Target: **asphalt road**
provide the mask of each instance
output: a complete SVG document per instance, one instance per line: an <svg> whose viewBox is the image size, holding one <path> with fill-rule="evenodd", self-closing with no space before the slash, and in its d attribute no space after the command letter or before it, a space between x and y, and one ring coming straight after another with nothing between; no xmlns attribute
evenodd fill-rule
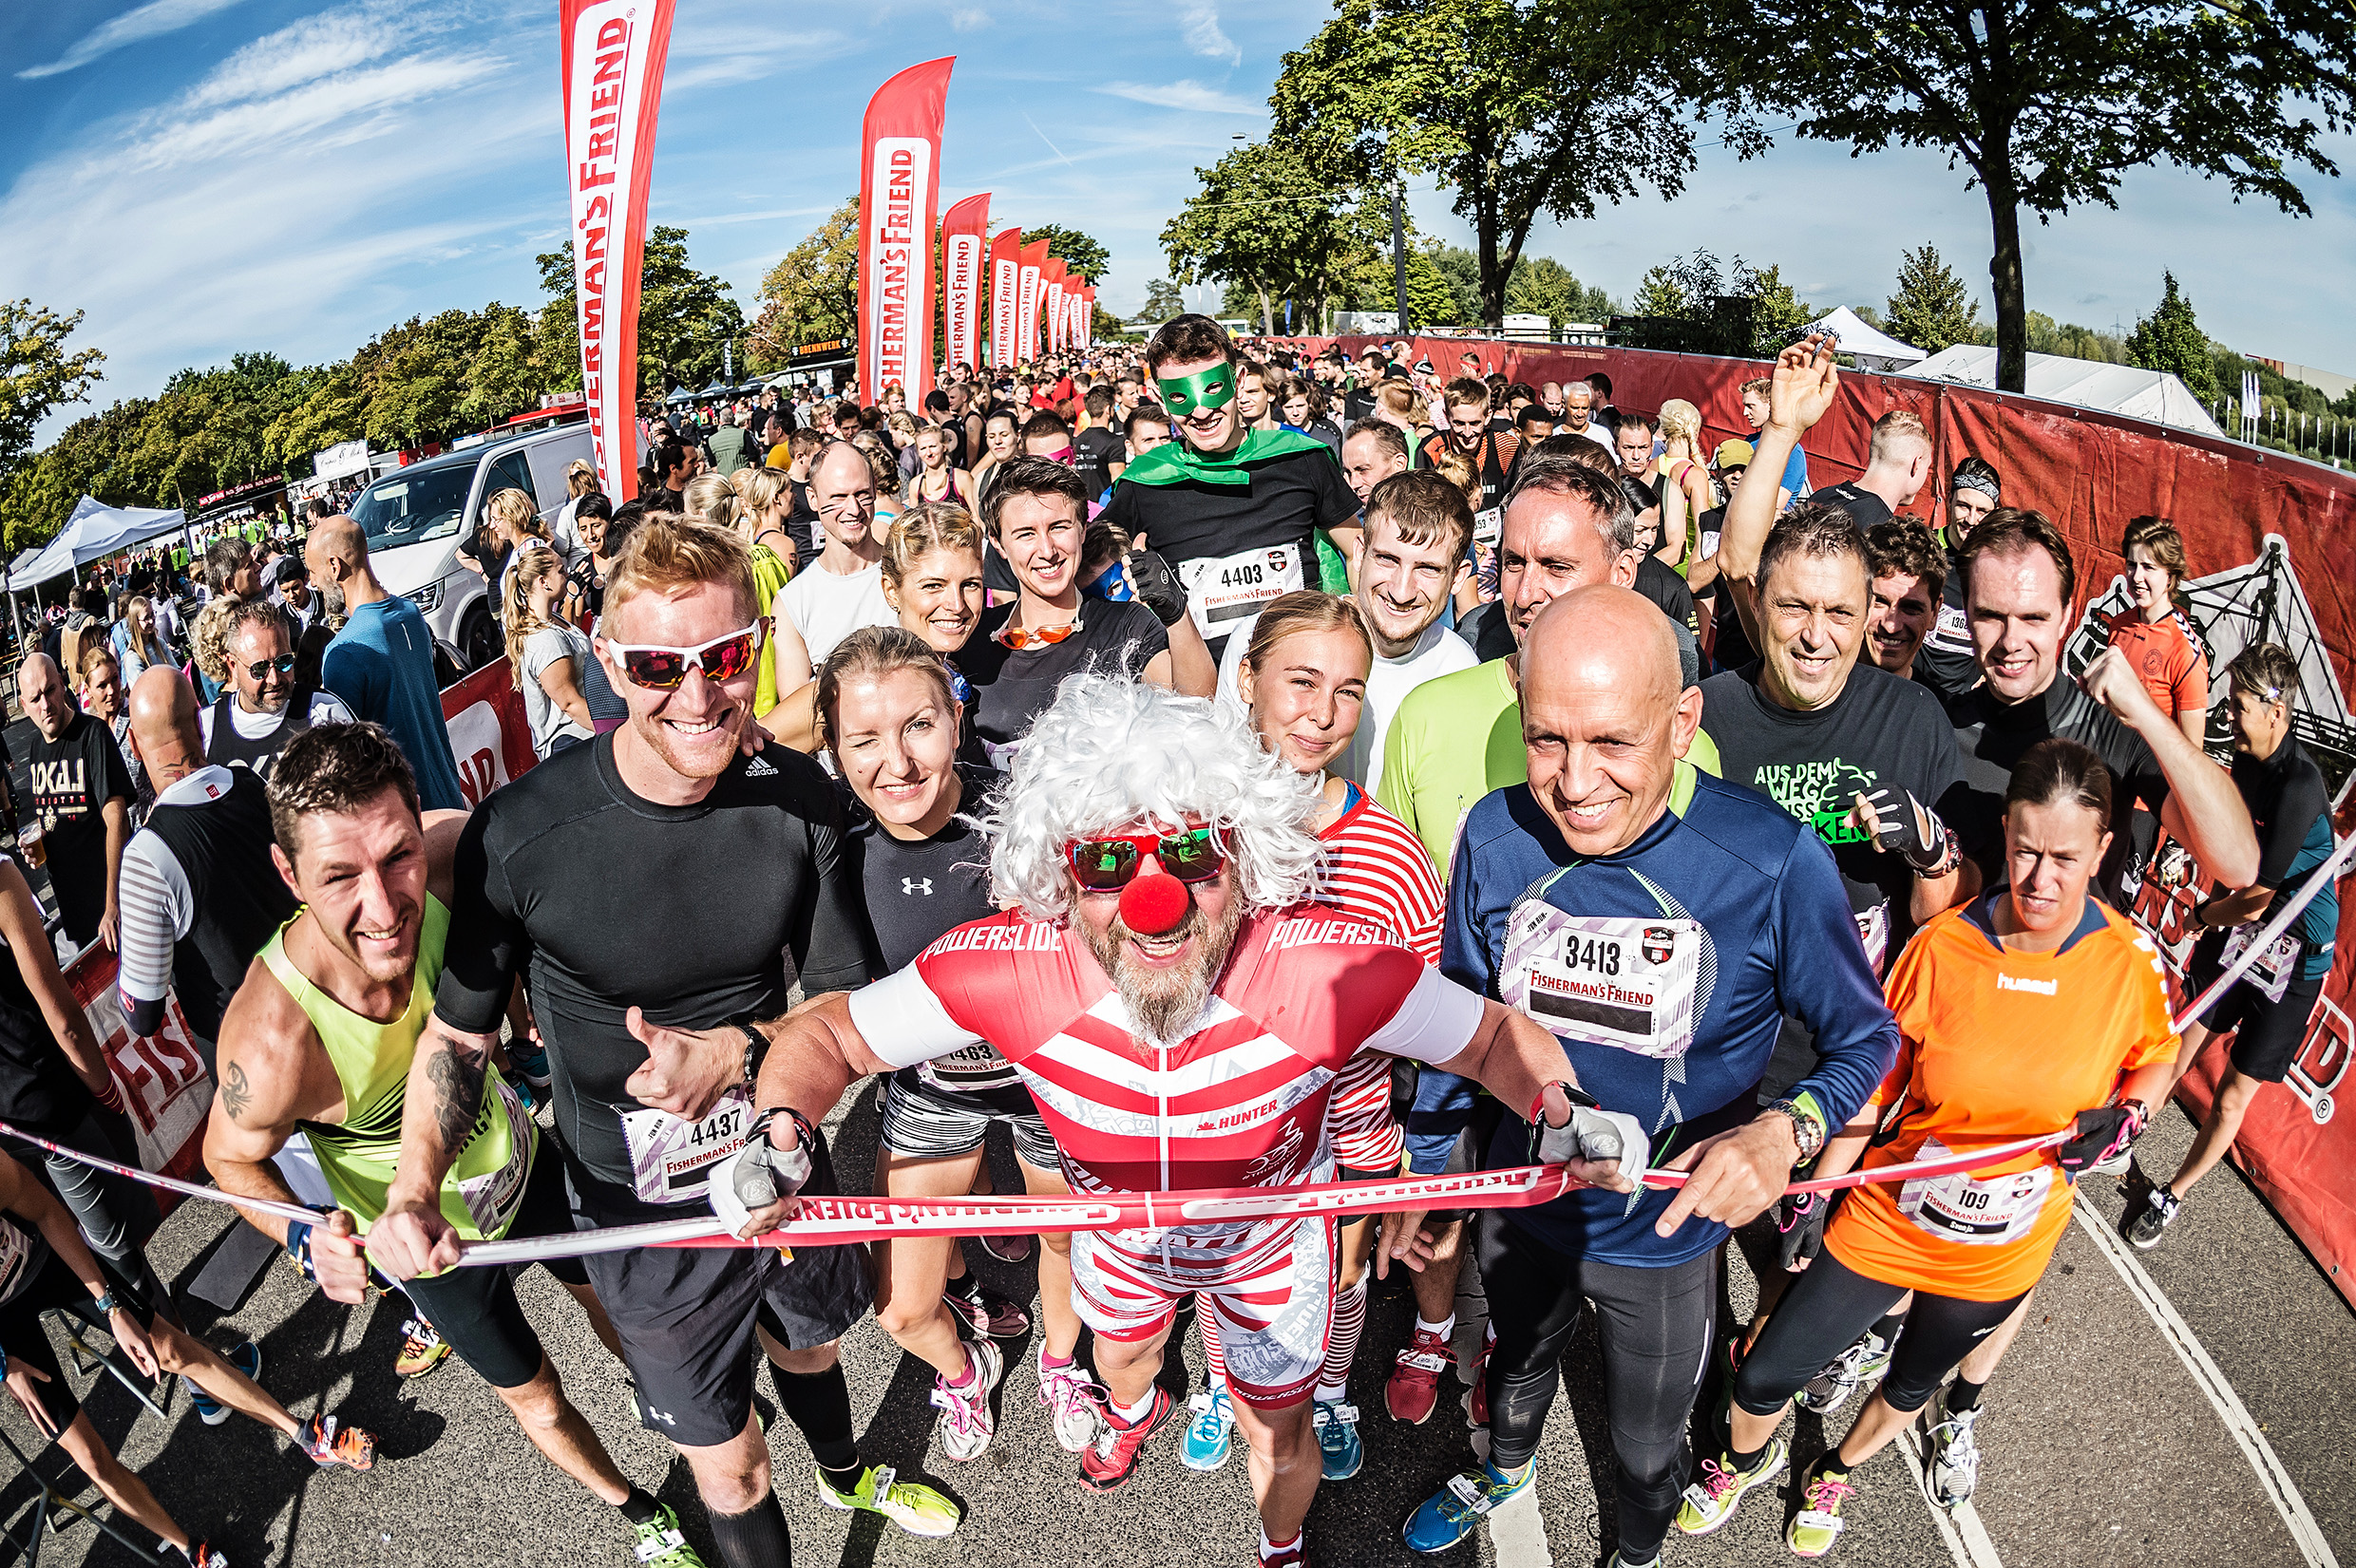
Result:
<svg viewBox="0 0 2356 1568"><path fill-rule="evenodd" d="M217 1346L250 1334L267 1350L263 1382L300 1415L327 1405L381 1436L374 1470L320 1472L252 1422L204 1428L177 1398L160 1423L111 1383L78 1379L100 1428L176 1516L247 1565L626 1564L630 1559L618 1522L530 1450L483 1382L456 1361L406 1387L390 1371L405 1318L397 1300L337 1308L276 1264L235 1315L192 1318ZM2251 1568L2329 1559L2304 1556L2257 1469L2141 1294L2081 1217L2063 1242L2030 1325L1990 1389L1977 1510L1954 1528L1925 1503L1897 1448L1867 1464L1837 1560L1895 1568L2232 1564ZM1242 1456L1212 1476L1183 1469L1174 1429L1158 1439L1139 1478L1109 1498L1083 1494L1038 1410L1030 1342L1011 1348L998 1442L978 1463L955 1464L932 1447L927 1371L900 1354L868 1319L845 1343L864 1456L942 1485L969 1508L960 1534L930 1543L818 1502L806 1448L761 1386L779 1488L804 1564L1247 1564L1255 1525ZM2135 1256L2254 1422L2331 1549L2356 1559L2355 1317L2238 1174L2226 1169L2200 1189L2159 1251ZM1380 1381L1411 1321L1404 1296L1375 1301L1352 1393L1366 1414L1367 1465L1356 1480L1321 1488L1310 1519L1312 1560L1321 1565L1409 1562L1396 1527L1409 1509L1468 1458L1467 1434L1450 1402L1422 1428L1396 1426L1382 1412ZM1597 1565L1612 1540L1597 1483L1609 1465L1592 1334L1581 1332L1565 1360L1567 1387L1542 1445L1535 1508L1518 1507L1451 1556L1460 1563ZM680 1508L694 1541L712 1557L684 1464L636 1425L622 1369L598 1347L575 1305L538 1271L522 1277L522 1295L571 1392L631 1475ZM1777 1486L1709 1539L1672 1538L1664 1560L1681 1567L1782 1560L1788 1486ZM224 1228L222 1211L189 1203L168 1219L152 1251L162 1274L184 1282ZM859 1091L837 1116L838 1159L849 1186L871 1164L872 1095ZM78 1522L45 1544L48 1563L142 1561ZM2190 1141L2190 1123L2171 1111L2147 1139L2141 1158L2164 1175ZM968 1249L982 1277L1028 1300L1033 1274ZM1724 1313L1748 1313L1755 1292L1739 1248L1730 1254ZM2087 1194L2093 1214L2117 1221L2126 1189L2106 1179ZM20 1521L33 1493L21 1474L0 1491L0 1520ZM1829 1441L1823 1422L1802 1414L1793 1436L1802 1463ZM0 1427L26 1444L31 1429L10 1402L0 1401Z"/></svg>

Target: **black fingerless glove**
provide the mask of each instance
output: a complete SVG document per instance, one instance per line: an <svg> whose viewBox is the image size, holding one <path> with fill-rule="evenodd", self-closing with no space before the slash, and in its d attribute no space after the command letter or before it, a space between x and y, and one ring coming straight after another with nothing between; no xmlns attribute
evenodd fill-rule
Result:
<svg viewBox="0 0 2356 1568"><path fill-rule="evenodd" d="M2149 1110L2141 1102L2130 1100L2118 1105L2081 1111L2075 1119L2075 1137L2054 1149L2056 1162L2063 1171L2072 1176L2114 1159L2130 1148L2149 1121Z"/></svg>
<svg viewBox="0 0 2356 1568"><path fill-rule="evenodd" d="M1152 612L1166 628L1173 626L1188 614L1187 595L1167 561L1158 552L1149 549L1130 552L1125 558L1137 598Z"/></svg>
<svg viewBox="0 0 2356 1568"><path fill-rule="evenodd" d="M1866 793L1864 799L1872 809L1880 828L1875 839L1879 848L1901 855L1914 872L1925 877L1942 876L1953 868L1957 856L1952 835L1935 812L1920 803L1906 789L1882 784Z"/></svg>

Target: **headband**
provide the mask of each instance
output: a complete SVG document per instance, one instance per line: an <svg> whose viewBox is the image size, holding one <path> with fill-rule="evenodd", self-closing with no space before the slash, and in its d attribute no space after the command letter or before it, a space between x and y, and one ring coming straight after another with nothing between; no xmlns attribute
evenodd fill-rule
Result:
<svg viewBox="0 0 2356 1568"><path fill-rule="evenodd" d="M2001 493L1998 479L1973 471L1958 471L1951 479L1952 489L1976 491L1988 497L1991 501L2001 504Z"/></svg>

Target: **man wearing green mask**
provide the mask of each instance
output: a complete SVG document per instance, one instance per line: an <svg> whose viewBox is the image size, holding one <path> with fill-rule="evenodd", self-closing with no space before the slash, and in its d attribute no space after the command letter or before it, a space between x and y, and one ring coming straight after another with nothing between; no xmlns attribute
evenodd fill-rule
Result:
<svg viewBox="0 0 2356 1568"><path fill-rule="evenodd" d="M1228 633L1280 594L1326 581L1317 553L1320 531L1354 526L1358 505L1328 446L1293 430L1247 430L1236 411L1237 354L1226 331L1207 316L1188 313L1160 326L1145 350L1147 371L1171 421L1174 440L1129 464L1101 518L1147 543L1171 564L1188 592L1189 613L1215 655Z"/></svg>

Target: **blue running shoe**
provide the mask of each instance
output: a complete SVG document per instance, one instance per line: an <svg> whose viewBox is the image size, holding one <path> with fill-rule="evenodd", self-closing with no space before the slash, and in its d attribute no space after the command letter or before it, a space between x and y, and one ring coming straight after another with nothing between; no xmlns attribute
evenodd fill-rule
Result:
<svg viewBox="0 0 2356 1568"><path fill-rule="evenodd" d="M547 1090L552 1081L545 1048L533 1041L510 1041L506 1052L509 1063L527 1085L535 1090Z"/></svg>
<svg viewBox="0 0 2356 1568"><path fill-rule="evenodd" d="M1519 1480L1510 1480L1486 1461L1477 1468L1465 1471L1452 1478L1440 1491L1425 1501L1408 1520L1402 1533L1406 1545L1421 1554L1434 1554L1457 1545L1474 1531L1481 1520L1530 1485L1535 1474L1535 1462L1526 1466Z"/></svg>
<svg viewBox="0 0 2356 1568"><path fill-rule="evenodd" d="M231 1412L230 1407L210 1397L192 1380L183 1375L181 1381L201 1421L208 1426L219 1426L227 1420ZM250 1379L257 1380L262 1363L261 1351L256 1344L247 1340L225 1353L223 1358Z"/></svg>
<svg viewBox="0 0 2356 1568"><path fill-rule="evenodd" d="M1316 1401L1312 1417L1321 1457L1322 1480L1339 1482L1350 1479L1359 1472L1364 1458L1362 1441L1357 1430L1358 1409L1353 1403Z"/></svg>
<svg viewBox="0 0 2356 1568"><path fill-rule="evenodd" d="M1222 1468L1229 1454L1234 1417L1228 1390L1224 1386L1193 1396L1189 1404L1196 1416L1186 1431L1182 1450L1182 1463L1189 1469L1206 1472Z"/></svg>

